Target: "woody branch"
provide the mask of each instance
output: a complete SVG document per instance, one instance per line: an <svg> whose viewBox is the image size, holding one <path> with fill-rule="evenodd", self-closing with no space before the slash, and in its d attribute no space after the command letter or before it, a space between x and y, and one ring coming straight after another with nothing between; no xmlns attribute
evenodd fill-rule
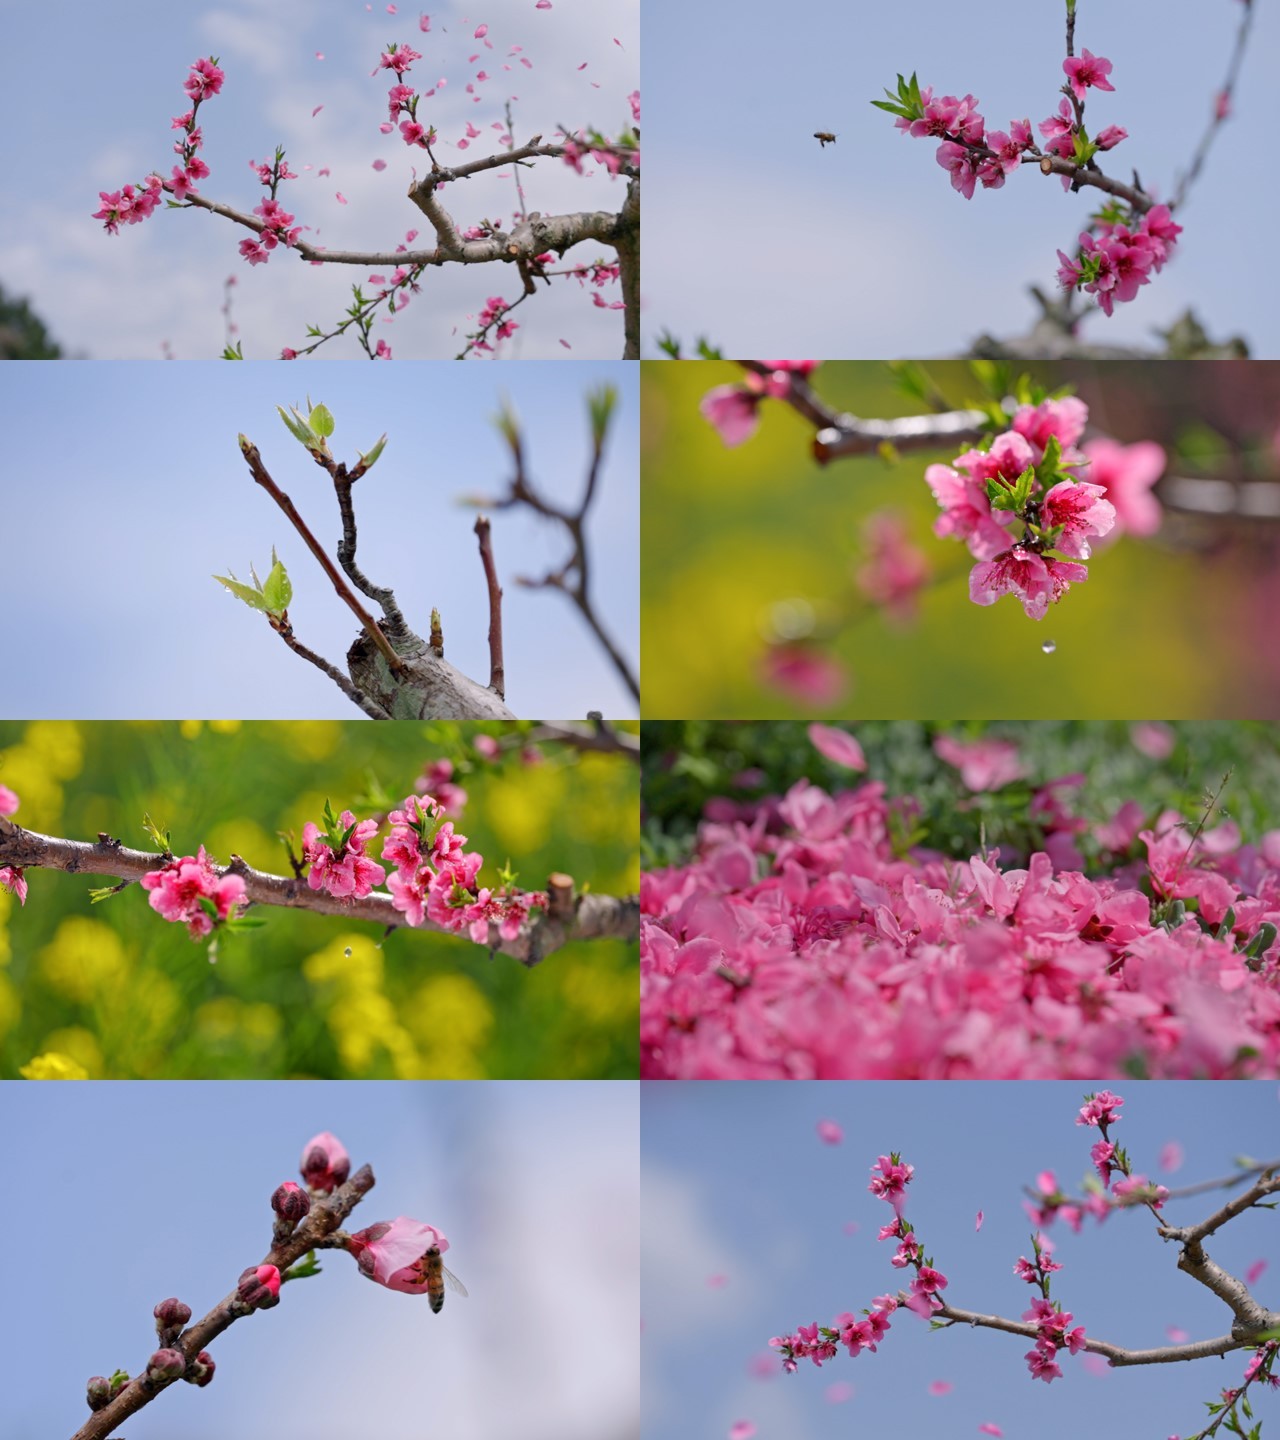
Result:
<svg viewBox="0 0 1280 1440"><path fill-rule="evenodd" d="M527 919L516 938L504 941L491 926L488 949L509 956L530 967L569 942L614 939L634 941L639 934L639 902L636 896L616 897L590 892L575 896L571 876L553 875L548 884L550 903L546 915ZM104 832L93 843L43 835L0 817L0 863L25 868L57 869L68 873L110 876L129 883L140 881L145 874L163 869L173 859L172 855L131 849ZM301 877L285 877L256 869L234 854L229 864L211 866L218 876L237 875L244 880L246 898L255 905L272 906L378 924L388 931L402 927L443 934L456 934L426 918L421 926L409 927L406 916L394 908L389 894L373 893L361 898L341 898L310 889Z"/></svg>

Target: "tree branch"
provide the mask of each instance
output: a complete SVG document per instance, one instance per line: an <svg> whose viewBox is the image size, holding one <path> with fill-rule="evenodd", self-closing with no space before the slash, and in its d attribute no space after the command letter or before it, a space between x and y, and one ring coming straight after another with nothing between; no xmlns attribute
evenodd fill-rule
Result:
<svg viewBox="0 0 1280 1440"><path fill-rule="evenodd" d="M329 1196L314 1199L310 1211L287 1238L276 1242L260 1264L271 1264L283 1273L312 1249L329 1247L326 1243L376 1182L371 1168L365 1164ZM120 1424L150 1403L167 1385L154 1385L147 1380L145 1370L129 1382L113 1401L91 1415L70 1440L107 1440ZM190 1364L207 1346L237 1320L255 1312L247 1311L235 1288L200 1320L188 1326L169 1348L180 1350Z"/></svg>
<svg viewBox="0 0 1280 1440"><path fill-rule="evenodd" d="M1179 1362L1225 1354L1244 1347L1248 1342L1229 1334L1212 1339L1147 1350L1132 1350L1109 1342L1087 1337L1082 1344L1085 1350L1105 1357L1115 1367ZM936 1319L975 1327L995 1329L1035 1340L1041 1332L1037 1324L967 1310L945 1303L935 1314ZM898 1295L899 1303L905 1305L910 1297L901 1290Z"/></svg>
<svg viewBox="0 0 1280 1440"><path fill-rule="evenodd" d="M240 435L240 447L256 483L263 487L285 514L322 567L338 594L358 618L363 628L383 656L394 675L403 675L407 667L369 613L360 603L319 542L304 521L288 495L283 492L266 470L256 446Z"/></svg>
<svg viewBox="0 0 1280 1440"><path fill-rule="evenodd" d="M574 900L567 914L531 916L516 937L504 941L492 925L487 943L490 953L501 952L530 967L570 941L610 939L637 940L639 932L639 901L637 896L615 897L588 892ZM173 857L159 853L134 850L103 833L95 844L49 836L25 829L0 816L0 863L26 868L45 868L138 881L149 872L163 869ZM234 854L229 865L211 865L217 875L238 874L244 881L247 898L254 904L281 907L376 924L388 930L410 928L431 933L456 934L427 919L419 927L408 927L406 916L394 908L389 894L373 893L361 898L341 898L310 889L304 880L258 871Z"/></svg>
<svg viewBox="0 0 1280 1440"><path fill-rule="evenodd" d="M477 516L474 529L478 538L480 554L488 588L490 621L488 635L490 654L490 686L500 697L504 696L504 674L502 620L501 604L503 592L499 583L492 550L490 521L485 516Z"/></svg>

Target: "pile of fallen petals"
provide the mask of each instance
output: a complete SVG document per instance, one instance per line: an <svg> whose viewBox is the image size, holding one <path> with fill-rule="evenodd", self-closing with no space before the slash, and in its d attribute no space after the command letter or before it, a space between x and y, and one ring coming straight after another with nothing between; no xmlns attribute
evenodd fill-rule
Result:
<svg viewBox="0 0 1280 1440"><path fill-rule="evenodd" d="M1130 800L1106 824L1109 853L1126 857L1103 874L1086 874L1070 833L1060 833L1018 868L1002 868L998 849L959 860L922 847L895 854L892 803L880 781L830 793L802 778L782 798L710 804L691 864L645 873L641 883L641 1073L647 1078L1275 1078L1280 1070L1280 830L1244 844L1233 821L1206 828L1172 810L1146 819Z"/></svg>

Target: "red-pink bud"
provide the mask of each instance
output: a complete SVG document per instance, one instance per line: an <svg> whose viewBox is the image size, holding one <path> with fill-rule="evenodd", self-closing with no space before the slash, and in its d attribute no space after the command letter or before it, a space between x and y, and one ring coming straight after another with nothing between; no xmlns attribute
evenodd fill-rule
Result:
<svg viewBox="0 0 1280 1440"><path fill-rule="evenodd" d="M268 1308L278 1302L281 1279L280 1272L275 1265L266 1264L246 1269L238 1281L238 1294L241 1301L253 1308Z"/></svg>
<svg viewBox="0 0 1280 1440"><path fill-rule="evenodd" d="M283 1220L294 1226L308 1214L311 1207L310 1196L294 1182L288 1181L281 1184L272 1195L271 1203L274 1211Z"/></svg>
<svg viewBox="0 0 1280 1440"><path fill-rule="evenodd" d="M150 1358L147 1367L147 1379L154 1385L166 1384L182 1375L186 1367L186 1357L181 1351L169 1348L157 1350Z"/></svg>
<svg viewBox="0 0 1280 1440"><path fill-rule="evenodd" d="M216 1366L208 1351L201 1351L188 1365L184 1378L188 1382L201 1387L207 1385L212 1380Z"/></svg>
<svg viewBox="0 0 1280 1440"><path fill-rule="evenodd" d="M320 1132L304 1148L300 1165L301 1174L312 1192L328 1195L345 1182L350 1172L350 1158L339 1140L329 1132Z"/></svg>
<svg viewBox="0 0 1280 1440"><path fill-rule="evenodd" d="M176 1298L169 1298L156 1306L153 1312L156 1324L156 1332L163 1345L171 1345L192 1317L192 1309Z"/></svg>
<svg viewBox="0 0 1280 1440"><path fill-rule="evenodd" d="M95 1412L102 1409L111 1402L111 1388L110 1381L104 1376L93 1376L87 1383L86 1399L89 1409Z"/></svg>

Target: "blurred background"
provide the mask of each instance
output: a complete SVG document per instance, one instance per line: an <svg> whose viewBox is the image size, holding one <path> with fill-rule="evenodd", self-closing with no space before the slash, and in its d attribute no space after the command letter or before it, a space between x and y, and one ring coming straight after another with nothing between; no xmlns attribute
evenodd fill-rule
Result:
<svg viewBox="0 0 1280 1440"><path fill-rule="evenodd" d="M475 40L476 21L454 2L431 6L429 33L420 30L418 7L305 0L202 0L181 6L142 0L108 10L72 0L51 0L38 11L8 6L0 122L10 137L27 135L32 112L41 113L41 144L9 143L0 157L0 176L10 200L0 218L0 286L10 301L29 299L33 317L0 307L0 341L9 352L40 359L52 341L69 359L214 358L235 341L247 358L277 359L283 347L302 348L309 323L328 331L342 319L357 285L388 267L314 267L280 253L252 268L236 249L247 230L210 214L160 212L109 237L94 218L99 194L172 168L170 119L190 108L182 85L195 58L216 55L226 75L223 89L199 111L209 175L200 193L247 213L265 194L247 163L269 161L280 143L298 179L285 182L278 197L313 242L336 249L391 252L416 230L411 248L430 248L432 231L407 197L415 160L398 132L382 134L390 72L376 68L388 43L409 44L423 55L407 77L420 91L435 89L419 113L439 131L438 159L446 166L492 153L510 99L517 144L566 124L616 135L632 118L626 96L639 85L639 0L586 4L565 0L540 11L531 0L490 0L484 10L489 36ZM522 289L513 265L432 269L394 325L375 319L370 343L385 339L397 358L453 358L491 294L513 301ZM593 287L561 278L516 313L520 328L500 349L509 358L618 357L624 348L621 312L597 309ZM522 174L529 209L549 214L620 207L626 187L591 163L582 178L561 160L542 159ZM507 217L520 206L509 167L470 178L444 201L461 228ZM68 103L48 104L49 40L75 36L57 50L58 89ZM614 252L589 241L567 253L569 265L614 258ZM354 338L342 337L316 352L323 358L364 358ZM616 284L601 292L607 303L620 298ZM222 310L229 295L233 333Z"/></svg>
<svg viewBox="0 0 1280 1440"><path fill-rule="evenodd" d="M236 444L242 431L259 447L264 464L332 556L342 532L331 481L283 426L275 408L325 403L335 416L333 455L351 465L386 432L388 447L354 493L361 567L375 585L391 585L412 628L425 637L433 605L442 612L446 655L459 669L488 683L487 593L466 496L499 497L509 489L511 453L491 421L508 401L521 423L530 482L555 505L577 507L584 489L591 448L587 393L612 383L619 397L587 526L596 614L634 669L638 665L638 387L633 366L611 363L504 369L501 381L465 367L378 369L353 364L325 369L322 387L292 371L268 384L253 366L211 361L195 367L136 367L13 365L5 370L0 406L15 482L5 500L6 577L13 596L5 716L88 719L153 717L356 718L361 713L323 673L289 652L265 622L211 578L230 572L247 582L251 562L265 579L274 545L294 584L290 616L298 639L342 670L359 625L283 513L252 479ZM522 590L516 577L538 578L563 564L569 549L563 529L522 507L491 513L495 559L502 586L507 700L516 715L565 718L634 716L636 702L576 610L560 594Z"/></svg>
<svg viewBox="0 0 1280 1440"><path fill-rule="evenodd" d="M1034 126L1056 110L1064 77L1065 6L1061 2L1009 8L992 0L957 9L945 0L918 0L910 6L856 6L820 0L789 8L782 24L772 6L705 0L694 33L681 0L645 0L649 234L645 255L646 356L666 329L691 346L702 335L728 355L921 356L961 354L982 332L1002 338L1028 333L1039 311L1027 292L1033 283L1056 295L1056 251L1073 246L1101 192L1063 194L1059 179L1019 173L1000 190L962 199L936 161L934 141L905 137L872 102L913 72L938 95L973 93L992 129L1026 117ZM1272 114L1266 59L1280 48L1280 10L1258 3L1234 106L1178 219L1184 227L1176 256L1135 301L1088 320L1081 334L1092 343L1151 348L1190 308L1215 340L1240 335L1259 358L1280 356L1280 301L1261 273L1263 240L1280 219L1280 198L1256 181ZM1085 119L1090 132L1119 123L1130 137L1101 160L1105 172L1127 182L1135 169L1151 193L1169 198L1215 108L1244 8L1237 0L1166 0L1160 7L1082 2L1077 9L1076 44L1112 61L1114 94L1091 90ZM1169 76L1180 75L1176 124L1169 124ZM820 147L814 131L836 132L836 144Z"/></svg>
<svg viewBox="0 0 1280 1440"><path fill-rule="evenodd" d="M901 839L915 830L914 845L966 860L985 846L999 848L1006 868L1045 846L1048 835L1064 828L1064 815L1080 823L1070 843L1091 873L1112 871L1123 858L1139 861L1133 883L1140 881L1148 852L1138 840L1122 851L1100 841L1095 830L1133 800L1151 824L1164 809L1178 810L1192 824L1204 816L1209 830L1229 821L1238 826L1241 842L1255 846L1266 832L1280 827L1280 733L1266 722L968 721L953 724L912 721L864 722L851 729L868 762L865 776L834 763L816 749L803 722L721 722L695 721L645 722L642 855L645 868L685 861L704 815L722 822L806 779L832 794L872 781L884 783L889 799L903 803L910 817ZM964 747L986 742L989 754L1003 749L1007 773L975 790L933 747L943 737Z"/></svg>
<svg viewBox="0 0 1280 1440"><path fill-rule="evenodd" d="M638 1072L636 946L607 940L566 946L532 969L455 936L397 930L384 940L380 926L271 907L257 910L265 926L222 938L213 964L204 945L153 912L137 885L94 905L88 891L112 881L31 869L25 907L0 887L0 1055L5 1076L49 1052L67 1056L94 1078L338 1078L631 1077ZM544 888L548 873L562 870L601 894L630 894L638 887L636 765L624 756L585 754L548 743L526 757L517 745L489 764L472 747L477 733L504 736L501 725L281 723L89 724L0 722L0 780L21 798L14 822L41 833L91 842L102 830L136 849L154 849L142 824L145 813L170 834L176 855L194 854L201 843L220 864L236 852L257 869L292 873L278 833L321 821L325 799L362 817L399 805L427 764L449 759L468 799L457 826L484 859L480 883L492 883L508 858L524 889Z"/></svg>
<svg viewBox="0 0 1280 1440"><path fill-rule="evenodd" d="M342 1252L318 1251L322 1274L285 1285L279 1306L237 1322L210 1347L218 1370L207 1388L178 1384L127 1423L129 1440L221 1440L232 1434L276 1433L334 1440L357 1434L403 1440L443 1434L461 1440L633 1440L639 1429L639 1367L636 1347L639 1108L635 1084L416 1084L234 1083L46 1085L6 1084L0 1133L23 1178L6 1211L20 1234L62 1237L63 1243L10 1246L6 1280L24 1299L24 1319L6 1343L18 1382L3 1387L0 1428L12 1440L69 1436L87 1417L83 1387L90 1375L139 1370L156 1346L152 1308L174 1295L203 1317L270 1248L272 1190L297 1172L302 1147L320 1130L331 1130L350 1151L353 1170L368 1161L378 1182L347 1223L351 1231L403 1214L435 1224L452 1242L445 1259L470 1291L466 1300L448 1291L441 1314L431 1314L426 1300L371 1284Z"/></svg>
<svg viewBox="0 0 1280 1440"><path fill-rule="evenodd" d="M1089 438L1158 442L1169 461L1158 490L1165 516L1155 535L1096 544L1088 578L1036 623L1009 597L982 609L968 599L969 552L931 533L939 509L922 477L929 463L952 461L960 447L836 460L823 469L810 458L814 427L781 402L762 403L758 433L730 449L697 408L712 387L742 382L741 367L713 362L643 365L642 637L645 650L644 714L654 717L781 717L814 713L856 717L1096 717L1280 715L1280 666L1268 621L1280 599L1280 456L1276 438L1280 369L1251 362L1141 364L1068 362L1017 367L1051 390L1070 384L1090 408ZM880 362L824 362L811 377L814 390L830 407L867 418L919 414L928 409ZM870 600L863 577L885 524L918 554L927 572L913 602L892 611ZM965 363L938 361L923 370L952 407L981 400L983 390ZM784 631L797 637L793 647L769 647ZM799 658L785 670L778 658L788 651Z"/></svg>
<svg viewBox="0 0 1280 1440"><path fill-rule="evenodd" d="M1111 1370L1097 1356L1062 1356L1063 1377L1048 1386L1029 1377L1023 1337L961 1327L934 1332L912 1313L898 1312L878 1351L784 1374L768 1339L848 1310L857 1314L904 1281L876 1234L892 1212L866 1189L872 1164L893 1149L916 1168L905 1211L949 1285L945 1298L965 1309L1017 1317L1030 1305L1031 1289L1011 1274L1017 1257L1031 1253L1022 1189L1050 1169L1066 1192L1078 1194L1096 1134L1073 1124L1085 1093L1098 1087L1082 1083L654 1082L642 1087L645 1440L680 1440L694 1434L721 1440L815 1440L852 1434L966 1437L985 1434L1060 1440L1087 1434L1132 1433L1122 1416L1142 1417L1142 1434L1189 1435L1205 1421L1203 1404L1243 1377L1248 1351L1200 1362ZM1100 1227L1090 1220L1077 1237L1061 1222L1049 1231L1063 1270L1053 1276L1052 1294L1091 1336L1136 1349L1223 1335L1232 1317L1219 1299L1175 1269L1176 1251L1158 1239L1146 1211L1113 1215ZM1119 1086L1126 1103L1112 1138L1129 1150L1135 1169L1170 1187L1232 1175L1237 1155L1274 1159L1278 1104L1274 1083L1162 1083ZM1254 1274L1254 1298L1277 1305L1275 1216L1256 1210L1232 1222L1213 1239L1212 1257L1234 1275ZM1172 1224L1190 1224L1212 1213L1234 1192L1218 1191L1166 1204ZM816 1131L823 1119L842 1127L842 1143L824 1144ZM1256 1402L1264 1421L1276 1407L1266 1392Z"/></svg>

